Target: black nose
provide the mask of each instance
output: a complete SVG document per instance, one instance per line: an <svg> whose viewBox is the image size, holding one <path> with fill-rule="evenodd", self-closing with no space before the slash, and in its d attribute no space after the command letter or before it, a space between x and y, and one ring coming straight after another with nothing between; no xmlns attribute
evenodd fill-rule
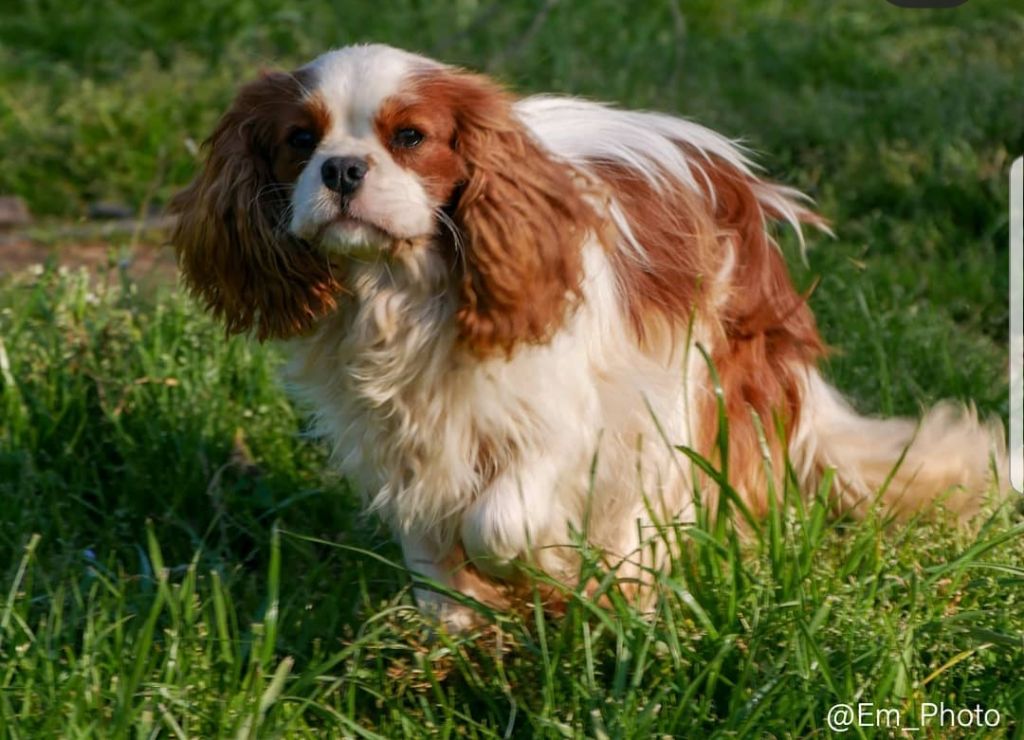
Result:
<svg viewBox="0 0 1024 740"><path fill-rule="evenodd" d="M349 195L356 191L361 184L368 169L367 162L359 157L333 157L326 160L321 167L322 181L327 188L343 195Z"/></svg>

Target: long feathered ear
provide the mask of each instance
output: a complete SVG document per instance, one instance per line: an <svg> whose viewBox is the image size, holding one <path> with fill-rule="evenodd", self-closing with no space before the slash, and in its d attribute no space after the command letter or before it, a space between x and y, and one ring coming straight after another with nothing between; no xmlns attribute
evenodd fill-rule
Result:
<svg viewBox="0 0 1024 740"><path fill-rule="evenodd" d="M281 159L276 152L287 135L286 126L317 117L303 96L303 84L296 76L284 73L265 73L261 78L243 87L204 145L208 155L200 173L190 185L172 199L168 210L179 217L172 238L187 287L215 317L223 321L229 333L255 332L259 339L294 336L307 330L315 320L333 308L340 287L326 258L287 232L286 217L292 184L286 178L295 176L302 167L285 167L286 175L274 171Z"/></svg>
<svg viewBox="0 0 1024 740"><path fill-rule="evenodd" d="M556 160L535 141L512 111L512 98L487 78L469 74L446 72L437 82L449 88L456 119L456 149L464 160L467 179L460 191L454 217L463 235L461 297L457 318L464 342L479 354L510 353L517 344L543 342L558 328L579 295L582 272L582 242L588 231L595 231L596 216L580 194L581 179L568 164Z"/></svg>

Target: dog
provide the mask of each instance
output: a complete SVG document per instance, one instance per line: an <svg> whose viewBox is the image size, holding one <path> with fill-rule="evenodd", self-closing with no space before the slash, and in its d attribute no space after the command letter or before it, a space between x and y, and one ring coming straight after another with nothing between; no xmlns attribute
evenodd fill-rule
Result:
<svg viewBox="0 0 1024 740"><path fill-rule="evenodd" d="M698 504L714 509L720 486L679 451L687 447L727 473L730 484L750 514L763 516L789 462L803 489L813 490L826 470L834 469L835 507L860 514L876 501L895 518L924 510L938 500L957 516L969 517L1006 463L1001 426L953 404L940 404L918 420L861 417L822 377L816 366L826 350L804 296L793 287L771 225L828 229L805 195L761 177L742 147L697 123L658 113L631 111L571 97L515 97L487 77L383 45L356 45L329 52L293 73L267 72L243 87L208 139L203 169L169 205L177 220L172 239L186 286L228 330L280 341L289 360L285 376L295 396L311 410L313 431L329 445L333 461L395 532L410 570L498 609L514 609L523 593L523 563L570 587L578 576L579 549L569 543L582 534L642 602L650 603L652 575L665 566L669 549L644 542L654 527L693 521ZM474 625L473 610L425 587L415 593L422 608L453 630ZM719 445L720 420L727 422L727 446Z"/></svg>

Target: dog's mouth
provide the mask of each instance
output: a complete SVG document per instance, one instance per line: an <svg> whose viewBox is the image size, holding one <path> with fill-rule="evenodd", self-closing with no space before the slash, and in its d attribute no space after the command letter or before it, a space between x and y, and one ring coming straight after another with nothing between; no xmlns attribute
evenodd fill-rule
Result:
<svg viewBox="0 0 1024 740"><path fill-rule="evenodd" d="M353 215L346 210L321 224L316 230L311 241L325 252L347 256L371 256L387 250L397 238L381 226L368 220Z"/></svg>

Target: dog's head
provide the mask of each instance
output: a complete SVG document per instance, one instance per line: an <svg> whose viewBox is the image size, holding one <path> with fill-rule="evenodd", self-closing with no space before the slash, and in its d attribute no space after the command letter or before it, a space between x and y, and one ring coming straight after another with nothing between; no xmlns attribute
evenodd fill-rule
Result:
<svg viewBox="0 0 1024 740"><path fill-rule="evenodd" d="M593 216L574 183L572 169L548 155L515 117L512 98L491 80L385 46L353 46L329 53L293 73L271 72L244 86L206 143L207 155L202 172L170 205L179 218L173 239L188 287L234 332L254 330L260 338L300 334L334 306L349 260L382 259L403 244L445 252L459 295L458 324L462 337L477 350L508 350L516 341L539 341L551 333L579 286L580 242Z"/></svg>

